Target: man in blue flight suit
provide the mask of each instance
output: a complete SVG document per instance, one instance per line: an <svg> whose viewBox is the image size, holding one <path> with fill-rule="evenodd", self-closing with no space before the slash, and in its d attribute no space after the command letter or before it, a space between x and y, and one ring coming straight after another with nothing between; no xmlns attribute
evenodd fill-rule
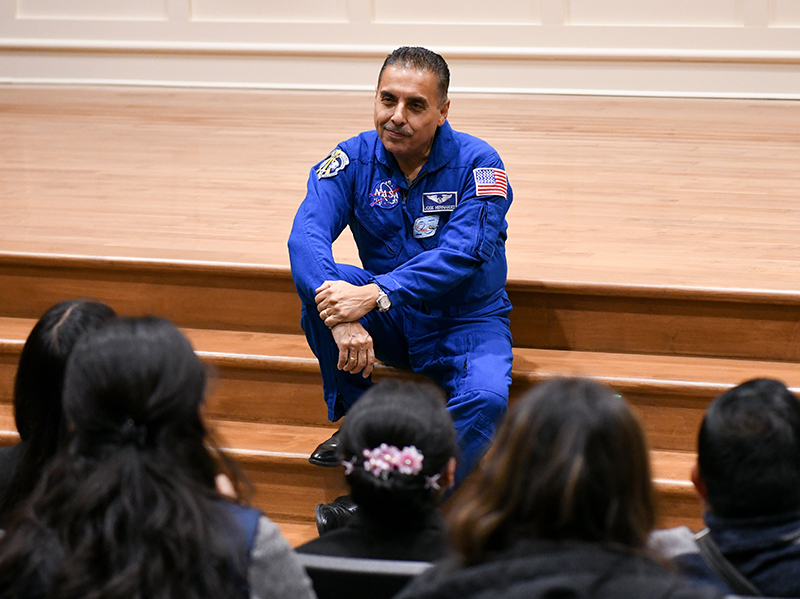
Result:
<svg viewBox="0 0 800 599"><path fill-rule="evenodd" d="M502 161L494 149L477 138L453 130L447 121L449 70L442 57L424 48L402 47L389 54L380 72L374 106L375 128L340 144L311 171L305 198L296 215L289 241L292 275L303 304L301 322L310 346L319 360L330 421L340 420L369 385L375 359L426 375L445 389L461 452L457 481L469 473L492 440L497 422L506 411L512 359L512 344L508 316L511 307L506 294L505 216L513 198ZM353 233L363 268L334 262L331 244L348 225ZM336 435L316 448L309 461L320 466L339 466Z"/></svg>

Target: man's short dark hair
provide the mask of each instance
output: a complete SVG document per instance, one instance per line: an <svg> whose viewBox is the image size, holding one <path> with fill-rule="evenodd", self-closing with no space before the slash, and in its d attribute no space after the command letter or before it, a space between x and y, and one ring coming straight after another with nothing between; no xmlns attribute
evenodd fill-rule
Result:
<svg viewBox="0 0 800 599"><path fill-rule="evenodd" d="M381 68L378 79L379 85L384 70L391 65L398 65L404 68L413 68L434 73L437 79L437 88L440 104L446 101L448 93L450 78L449 68L445 60L437 53L422 47L413 47L403 46L395 50L387 56Z"/></svg>
<svg viewBox="0 0 800 599"><path fill-rule="evenodd" d="M800 509L800 401L780 381L769 379L755 379L737 386L718 397L710 406L701 425L698 441L698 458L700 474L707 488L707 500L712 511L722 517L745 517L764 516Z"/></svg>

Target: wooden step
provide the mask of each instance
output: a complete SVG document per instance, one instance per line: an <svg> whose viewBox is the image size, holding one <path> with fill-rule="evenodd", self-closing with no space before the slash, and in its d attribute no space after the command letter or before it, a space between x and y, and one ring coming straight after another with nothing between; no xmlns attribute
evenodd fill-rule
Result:
<svg viewBox="0 0 800 599"><path fill-rule="evenodd" d="M747 379L764 376L778 378L795 390L800 390L800 365L789 362L608 353L515 348L511 402L535 383L555 375L574 375L587 376L607 383L624 395L640 413L652 446L657 450L693 451L699 423L709 402L725 390ZM317 363L302 335L194 329L184 329L202 358L213 367L207 409L209 416L219 419L295 424L305 426L329 427ZM31 319L0 318L0 402L10 402L17 357L27 334L35 322ZM379 365L375 376L410 376L405 372Z"/></svg>
<svg viewBox="0 0 800 599"><path fill-rule="evenodd" d="M507 287L514 309L510 317L516 346L543 349L739 358L782 361L800 361L800 348L795 339L795 326L800 318L800 293L794 291L734 289L510 280ZM71 297L91 297L107 302L122 314L152 313L172 320L181 327L285 333L299 333L300 306L288 267L143 259L48 255L0 252L0 304L3 316L37 318L54 303Z"/></svg>
<svg viewBox="0 0 800 599"><path fill-rule="evenodd" d="M223 448L235 460L252 484L253 494L250 500L280 526L283 533L294 546L298 545L317 536L313 510L317 503L326 503L347 492L342 470L337 468L318 468L307 463L308 446L314 447L327 437L329 430L305 427L211 420L209 424ZM651 451L651 457L659 516L658 527L685 525L695 530L701 529L702 506L688 478L695 456L690 452ZM9 404L0 404L0 446L14 443L18 440Z"/></svg>
<svg viewBox="0 0 800 599"><path fill-rule="evenodd" d="M784 361L800 361L800 347L795 340L795 324L800 318L800 293L793 291L654 286L550 281L510 280L506 286L513 308L511 315L514 345L518 347L622 353L719 357Z"/></svg>

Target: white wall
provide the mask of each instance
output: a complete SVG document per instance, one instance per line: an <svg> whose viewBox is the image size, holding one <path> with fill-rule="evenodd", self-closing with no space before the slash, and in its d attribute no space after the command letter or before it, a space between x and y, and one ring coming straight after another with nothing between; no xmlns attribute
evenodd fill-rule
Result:
<svg viewBox="0 0 800 599"><path fill-rule="evenodd" d="M398 45L424 45L441 52L451 65L453 90L730 97L800 98L800 0L0 0L0 83L104 83L316 89L372 89L379 64L387 52Z"/></svg>

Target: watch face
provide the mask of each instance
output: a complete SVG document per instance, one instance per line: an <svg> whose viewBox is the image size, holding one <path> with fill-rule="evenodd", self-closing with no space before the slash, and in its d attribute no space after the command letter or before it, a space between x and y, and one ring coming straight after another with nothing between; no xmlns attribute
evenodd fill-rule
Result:
<svg viewBox="0 0 800 599"><path fill-rule="evenodd" d="M380 310L388 310L391 306L391 302L386 294L381 294L377 300L377 305Z"/></svg>

